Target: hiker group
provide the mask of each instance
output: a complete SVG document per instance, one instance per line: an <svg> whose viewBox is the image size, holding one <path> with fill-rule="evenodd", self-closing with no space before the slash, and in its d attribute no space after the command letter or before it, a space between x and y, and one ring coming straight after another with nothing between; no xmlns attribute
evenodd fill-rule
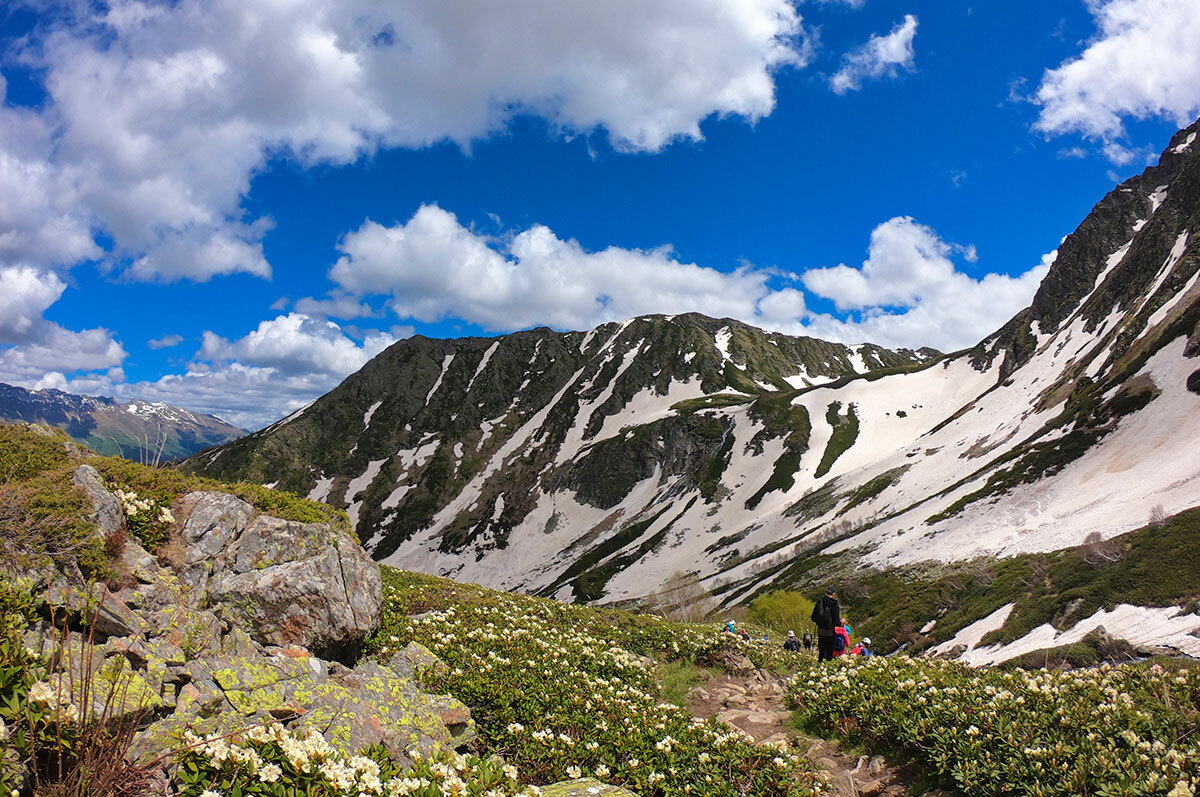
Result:
<svg viewBox="0 0 1200 797"><path fill-rule="evenodd" d="M871 640L867 636L851 647L852 626L841 617L841 610L834 587L829 587L821 598L815 604L811 618L817 629L816 641L819 661L829 660L844 655L872 656ZM814 639L810 630L805 630L802 638L798 638L793 630L789 630L783 648L792 652L813 651ZM734 619L729 619L722 632L749 642L751 635L744 626L739 627ZM769 641L768 634L763 634L763 642Z"/></svg>
<svg viewBox="0 0 1200 797"><path fill-rule="evenodd" d="M850 648L851 626L841 618L841 610L834 587L829 587L821 598L816 602L811 617L817 628L818 661L826 661L845 654L868 656L873 655L870 637L864 637L860 643ZM811 637L806 630L806 649L811 649ZM789 640L795 637L789 631ZM790 649L798 650L799 646Z"/></svg>

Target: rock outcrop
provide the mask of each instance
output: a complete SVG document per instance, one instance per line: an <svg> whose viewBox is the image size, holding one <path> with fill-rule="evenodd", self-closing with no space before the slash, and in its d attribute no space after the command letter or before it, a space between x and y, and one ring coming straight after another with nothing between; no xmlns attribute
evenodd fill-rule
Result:
<svg viewBox="0 0 1200 797"><path fill-rule="evenodd" d="M298 523L256 513L251 505L227 493L195 492L180 499L180 536L185 547L179 577L188 601L193 607L213 610L228 626L246 629L257 642L266 645L298 645L316 653L341 658L354 654L368 635L379 627L383 593L377 566L348 534L325 523Z"/></svg>
<svg viewBox="0 0 1200 797"><path fill-rule="evenodd" d="M115 592L100 584L85 586L78 575L50 574L42 590L55 622L43 620L26 633L25 644L56 662L51 682L87 717L136 717L140 729L132 753L142 763L154 762L180 745L184 732L224 735L272 720L294 730L315 729L335 748L352 755L371 745L382 745L402 764L416 751L429 755L461 747L476 737L469 709L451 696L426 694L417 679L426 672L446 671L444 663L417 644L381 663L365 659L348 666L381 621L382 591L379 569L350 535L328 523L299 523L261 514L240 498L220 492L193 492L176 501L171 556L159 559L130 538L118 554L118 566L133 583ZM121 505L94 468L81 464L73 479L90 498L96 533L111 538L126 528ZM64 631L63 622L85 633Z"/></svg>

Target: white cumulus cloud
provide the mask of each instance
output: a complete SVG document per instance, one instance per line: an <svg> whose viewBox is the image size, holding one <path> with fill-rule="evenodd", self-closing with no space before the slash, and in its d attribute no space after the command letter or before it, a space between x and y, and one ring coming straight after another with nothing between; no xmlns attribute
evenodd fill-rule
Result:
<svg viewBox="0 0 1200 797"><path fill-rule="evenodd" d="M887 34L871 36L867 42L844 56L841 68L830 79L830 87L837 95L860 89L865 80L896 76L901 69L909 70L913 68L915 56L913 43L918 27L918 18L910 13Z"/></svg>
<svg viewBox="0 0 1200 797"><path fill-rule="evenodd" d="M47 371L80 371L105 370L120 366L127 353L109 330L101 328L72 331L42 317L43 312L60 298L67 285L56 274L25 266L0 266L0 380L24 385L40 380Z"/></svg>
<svg viewBox="0 0 1200 797"><path fill-rule="evenodd" d="M389 333L371 332L360 345L346 335L336 323L295 312L261 322L256 329L238 340L230 341L209 331L204 332L199 358L212 361L238 361L244 365L272 368L283 374L322 374L343 377L361 367L371 358L396 341Z"/></svg>
<svg viewBox="0 0 1200 797"><path fill-rule="evenodd" d="M541 324L574 330L642 314L696 312L718 317L733 317L758 326L795 334L824 334L849 342L868 340L885 345L953 349L976 343L1028 303L1046 270L1040 265L1017 277L993 274L976 279L956 269L954 255L973 263L979 258L975 248L944 242L935 231L905 216L891 219L873 230L867 258L860 269L843 265L806 271L798 277L780 271L742 266L730 272L678 261L669 247L641 250L612 247L592 252L538 224L502 243L476 234L442 208L428 204L406 222L388 228L370 221L342 239L342 255L330 271L330 278L349 296L388 295L391 308L398 316L427 322L456 317L492 330L505 331ZM803 288L859 315L844 322L812 313L807 307Z"/></svg>
<svg viewBox="0 0 1200 797"><path fill-rule="evenodd" d="M675 139L701 139L701 122L712 115L760 119L775 108L775 71L807 62L809 46L799 15L790 0L515 0L506 3L333 0L314 4L289 0L180 0L171 3L113 0L106 7L62 1L16 56L43 74L47 100L41 111L3 109L0 118L0 263L67 264L103 256L94 236L108 236L135 279L198 279L236 272L270 276L261 241L272 222L248 216L243 205L252 177L278 155L308 164L347 164L382 147L422 147L448 139L467 147L525 112L541 116L566 135L603 131L620 150L656 151Z"/></svg>
<svg viewBox="0 0 1200 797"><path fill-rule="evenodd" d="M519 233L499 252L491 242L463 226L453 214L435 205L425 205L406 223L388 227L369 221L344 237L339 247L344 254L331 269L330 277L340 288L353 295L390 294L391 309L400 317L430 322L448 318L459 318L492 330L510 330L541 324L576 329L642 314L696 311L715 316L753 317L758 300L766 296L769 273L743 268L728 273L676 261L670 248L635 250L612 247L592 253L573 240L563 240L540 224Z"/></svg>
<svg viewBox="0 0 1200 797"><path fill-rule="evenodd" d="M182 335L176 334L166 334L159 338L148 340L147 345L150 349L155 350L174 347L182 343L184 339Z"/></svg>
<svg viewBox="0 0 1200 797"><path fill-rule="evenodd" d="M161 401L210 414L247 429L258 429L319 398L397 339L396 334L411 335L411 329L394 328L392 333L368 330L358 342L333 322L293 313L265 320L243 337L231 340L206 331L202 346L182 373L168 373L153 381L124 382L124 374L118 369L67 376L61 371L42 371L14 382L33 388L52 387L69 392ZM0 382L5 373L5 360L0 356Z"/></svg>
<svg viewBox="0 0 1200 797"><path fill-rule="evenodd" d="M874 228L865 260L859 269L843 265L806 271L801 280L810 291L833 301L839 310L859 313L842 320L826 314L808 319L810 334L848 342L866 340L892 346L919 347L929 345L947 351L972 346L1029 304L1049 266L1052 256L1017 276L989 273L978 280L958 270L951 257L958 253L969 263L978 259L976 248L944 242L934 230L908 217L896 217Z"/></svg>
<svg viewBox="0 0 1200 797"><path fill-rule="evenodd" d="M1046 72L1033 100L1042 107L1034 128L1049 135L1075 133L1110 144L1125 135L1124 119L1165 118L1182 127L1195 119L1200 112L1200 4L1193 0L1088 0L1087 5L1097 24L1097 34L1081 54ZM1131 159L1125 147L1109 146L1104 153L1118 165Z"/></svg>

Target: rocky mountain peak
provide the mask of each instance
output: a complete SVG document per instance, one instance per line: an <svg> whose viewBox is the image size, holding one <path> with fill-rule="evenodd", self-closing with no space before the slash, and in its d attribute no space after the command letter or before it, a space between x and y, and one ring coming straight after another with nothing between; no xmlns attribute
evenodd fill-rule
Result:
<svg viewBox="0 0 1200 797"><path fill-rule="evenodd" d="M574 332L533 329L495 338L409 339L395 344L314 404L243 440L194 456L184 466L191 471L285 488L345 509L375 557L403 567L574 600L615 601L644 597L676 571L694 573L733 602L771 586L797 557L850 551L874 566L1050 550L1116 535L1144 524L1151 503L1169 514L1199 504L1200 466L1187 442L1200 436L1199 333L1197 222L1200 211L1200 124L1176 134L1157 166L1113 189L1063 243L1032 304L972 350L958 354L852 346L767 332L734 320L695 315L645 316Z"/></svg>

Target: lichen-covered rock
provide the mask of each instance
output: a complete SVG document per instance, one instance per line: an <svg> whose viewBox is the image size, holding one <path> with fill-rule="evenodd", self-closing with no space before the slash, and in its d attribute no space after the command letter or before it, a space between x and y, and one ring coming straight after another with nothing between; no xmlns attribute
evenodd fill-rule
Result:
<svg viewBox="0 0 1200 797"><path fill-rule="evenodd" d="M442 660L426 647L413 640L403 649L394 654L388 662L388 667L402 677L407 677L417 679L442 676L448 672L448 668Z"/></svg>
<svg viewBox="0 0 1200 797"><path fill-rule="evenodd" d="M181 536L186 546L184 557L184 565L194 565L220 555L226 548L245 528L256 511L250 504L226 493L201 491L187 494L180 499L180 508L185 518L180 529ZM203 574L204 568L192 570L198 574Z"/></svg>
<svg viewBox="0 0 1200 797"><path fill-rule="evenodd" d="M293 694L293 700L310 708L294 725L298 728L313 728L319 731L329 743L348 753L370 745L382 744L397 761L406 762L414 750L426 755L462 746L476 737L474 725L467 707L450 697L425 695L414 681L400 677L386 668L372 664L365 664L341 679L341 684L330 682L319 685L311 695L299 690Z"/></svg>
<svg viewBox="0 0 1200 797"><path fill-rule="evenodd" d="M123 600L100 583L93 583L89 588L73 586L64 578L59 578L47 585L43 596L58 622L69 620L91 627L102 637L119 637L142 634L146 624Z"/></svg>
<svg viewBox="0 0 1200 797"><path fill-rule="evenodd" d="M220 649L223 625L221 621L213 612L180 604L147 614L147 632L152 640L160 640L163 644L179 648L188 659L214 654Z"/></svg>
<svg viewBox="0 0 1200 797"><path fill-rule="evenodd" d="M111 637L140 636L145 628L145 621L120 599L102 584L94 584L91 591L91 599L82 611L82 619L85 624L94 624L96 632Z"/></svg>
<svg viewBox="0 0 1200 797"><path fill-rule="evenodd" d="M638 797L637 794L621 787L608 785L590 778L583 778L549 785L542 789L542 797Z"/></svg>
<svg viewBox="0 0 1200 797"><path fill-rule="evenodd" d="M255 642L246 631L240 628L234 628L222 637L220 641L220 654L229 657L246 657L264 654L262 647Z"/></svg>
<svg viewBox="0 0 1200 797"><path fill-rule="evenodd" d="M228 711L208 716L199 716L193 713L178 711L154 722L136 735L128 753L128 759L142 766L154 763L160 765L172 763L169 758L163 759L172 752L185 746L184 738L185 730L201 736L212 735L226 737L235 732L259 724L259 719Z"/></svg>
<svg viewBox="0 0 1200 797"><path fill-rule="evenodd" d="M116 720L134 714L151 716L163 707L160 693L141 674L133 670L128 660L120 655L102 661L101 667L94 668L92 678L81 678L70 668L64 669L47 679L56 692L71 696L71 702L77 706L81 716L88 718L103 718L107 720ZM94 648L96 658L91 661L99 661L100 651ZM82 663L86 667L89 663L86 658Z"/></svg>
<svg viewBox="0 0 1200 797"><path fill-rule="evenodd" d="M196 660L186 665L189 682L178 691L176 715L210 716L221 713L278 720L296 731L311 728L321 733L329 743L347 754L356 754L369 745L383 744L398 760L407 760L415 749L425 754L458 748L477 737L468 707L451 697L426 695L412 679L401 677L387 667L367 661L350 670L338 669L316 657L301 653L281 651L269 656L219 657Z"/></svg>
<svg viewBox="0 0 1200 797"><path fill-rule="evenodd" d="M380 623L383 590L377 566L350 536L326 523L299 523L262 515L255 517L251 505L225 493L197 492L180 499L181 512L187 512L180 531L185 547L180 580L191 599L215 610L231 628L244 628L256 642L265 645L297 645L336 657L355 652Z"/></svg>
<svg viewBox="0 0 1200 797"><path fill-rule="evenodd" d="M118 565L121 570L128 573L140 582L146 584L152 583L162 575L163 571L156 558L144 549L139 543L132 539L127 540L118 557Z"/></svg>

